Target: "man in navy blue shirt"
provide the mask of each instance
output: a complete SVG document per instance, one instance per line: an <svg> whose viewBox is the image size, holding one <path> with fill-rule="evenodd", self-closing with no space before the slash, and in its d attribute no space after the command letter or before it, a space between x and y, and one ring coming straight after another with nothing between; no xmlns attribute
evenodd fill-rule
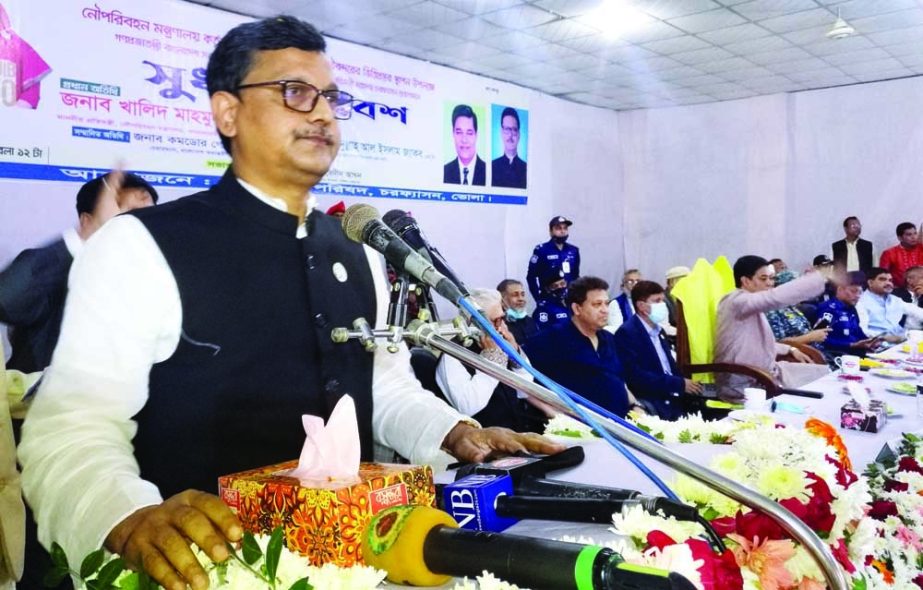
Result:
<svg viewBox="0 0 923 590"><path fill-rule="evenodd" d="M823 344L826 351L835 357L844 354L854 354L863 355L878 344L881 338L869 338L861 328L858 314L855 306L859 300L866 282L864 273L860 271L848 272L846 284L837 287L835 298L825 301L818 307L817 316L819 320L828 322L830 330Z"/></svg>
<svg viewBox="0 0 923 590"><path fill-rule="evenodd" d="M527 281L530 292L535 300L539 302L542 289L541 279L553 268L557 268L563 271L563 277L568 285L579 277L580 256L578 247L567 243L569 235L569 228L574 222L562 216L555 216L549 222L549 232L551 237L548 241L535 246L528 268Z"/></svg>
<svg viewBox="0 0 923 590"><path fill-rule="evenodd" d="M578 279L569 285L566 300L571 313L570 321L541 332L529 340L523 348L534 367L565 387L620 416L624 417L630 408L629 399L623 378L622 367L618 359L613 335L602 329L606 324L608 317L608 284L600 278L589 276Z"/></svg>

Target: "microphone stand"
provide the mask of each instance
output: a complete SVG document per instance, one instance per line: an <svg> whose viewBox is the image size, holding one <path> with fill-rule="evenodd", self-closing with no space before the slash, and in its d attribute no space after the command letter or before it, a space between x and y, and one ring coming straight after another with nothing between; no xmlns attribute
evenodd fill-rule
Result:
<svg viewBox="0 0 923 590"><path fill-rule="evenodd" d="M807 548L822 571L829 587L834 590L847 590L851 587L844 572L825 543L801 520L776 502L710 469L690 461L679 454L638 434L618 425L613 421L587 409L604 429L621 442L674 469L688 475L721 493L767 515ZM478 355L446 339L441 330L423 322L412 323L402 336L414 344L440 351L499 380L505 384L545 402L565 414L576 417L551 391L496 364L483 359Z"/></svg>

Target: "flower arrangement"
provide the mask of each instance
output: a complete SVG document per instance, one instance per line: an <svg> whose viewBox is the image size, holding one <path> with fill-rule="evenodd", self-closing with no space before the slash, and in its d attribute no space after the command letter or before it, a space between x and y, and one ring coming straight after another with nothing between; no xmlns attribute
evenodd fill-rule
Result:
<svg viewBox="0 0 923 590"><path fill-rule="evenodd" d="M864 583L860 590L887 588L923 589L923 439L911 434L904 434L896 456L880 464L871 464L865 472L872 498L867 518L861 524L848 545L850 556L857 565L857 575Z"/></svg>
<svg viewBox="0 0 923 590"><path fill-rule="evenodd" d="M209 588L219 590L308 590L315 588L329 590L371 590L377 588L385 577L385 572L366 566L342 568L333 565L313 566L302 556L290 551L285 547L282 528L276 528L270 536L255 536L246 532L239 549L228 547L232 557L221 563L213 563L205 553L193 545L193 551L209 578ZM82 561L79 571L73 571L60 547L55 544L52 549L53 568L46 577L46 585L56 585L70 574L78 580L77 588L89 590L153 590L161 588L143 572L129 571L121 558L109 555L102 548L90 554Z"/></svg>
<svg viewBox="0 0 923 590"><path fill-rule="evenodd" d="M659 440L666 443L695 443L730 444L734 439L735 434L742 431L749 430L761 425L775 425L775 420L770 416L753 415L754 419L750 421L735 421L731 420L711 421L704 420L700 414L692 414L673 421L664 420L656 416L639 413L630 413L629 417L638 427L652 435Z"/></svg>
<svg viewBox="0 0 923 590"><path fill-rule="evenodd" d="M613 516L613 532L630 537L642 555L680 551L696 564L698 576L686 575L698 588L706 590L817 590L825 588L823 575L809 554L769 517L749 509L696 481L681 475L673 488L684 502L696 505L727 544L729 550L719 553L698 536L697 526L632 510ZM754 425L734 432L727 452L714 457L710 466L718 472L777 501L800 518L824 539L847 572L856 573L848 548L848 541L868 533L860 529L870 496L866 484L846 468L835 437L818 421L811 430L784 428L773 425ZM677 544L685 545L686 549L676 550Z"/></svg>

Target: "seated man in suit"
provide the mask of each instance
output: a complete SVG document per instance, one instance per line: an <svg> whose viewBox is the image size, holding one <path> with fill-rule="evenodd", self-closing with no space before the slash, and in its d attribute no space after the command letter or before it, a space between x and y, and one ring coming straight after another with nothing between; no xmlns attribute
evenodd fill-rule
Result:
<svg viewBox="0 0 923 590"><path fill-rule="evenodd" d="M155 204L159 198L156 190L146 181L137 175L116 172L87 182L78 191L76 201L79 222L77 229L67 229L60 238L42 247L22 251L0 274L0 321L9 325L12 354L8 364L9 368L28 373L44 370L50 363L51 356L58 339L67 289L67 281L72 262L82 249L85 241L109 219L120 213Z"/></svg>
<svg viewBox="0 0 923 590"><path fill-rule="evenodd" d="M845 234L845 238L832 243L833 260L837 268L850 272L857 271L867 272L873 265L873 246L871 242L860 238L861 230L861 223L857 217L851 216L842 221Z"/></svg>
<svg viewBox="0 0 923 590"><path fill-rule="evenodd" d="M615 334L616 351L624 371L625 382L637 398L643 402L647 402L655 409L658 416L667 420L674 420L682 416L683 412L680 402L681 393L696 394L702 392L702 385L682 376L671 353L671 348L664 336L661 324L668 316L664 289L655 282L641 280L631 290L631 297L636 314L621 325Z"/></svg>
<svg viewBox="0 0 923 590"><path fill-rule="evenodd" d="M584 276L569 284L566 299L571 315L570 320L541 332L525 343L524 347L534 367L555 381L619 416L624 417L631 407L630 397L625 387L623 368L616 353L614 336L603 329L608 320L608 284L598 277Z"/></svg>
<svg viewBox="0 0 923 590"><path fill-rule="evenodd" d="M624 272L621 284L621 293L610 301L609 306L609 319L606 328L609 332L613 333L626 321L632 317L635 313L630 294L635 285L642 280L642 275L638 269L629 269Z"/></svg>
<svg viewBox="0 0 923 590"><path fill-rule="evenodd" d="M471 416L483 426L502 426L518 432L543 432L547 418L557 413L547 405L520 392L489 375L463 364L450 355L442 354L436 369L436 382L450 404L463 414ZM519 352L519 346L505 324L499 291L490 289L473 289L471 296L497 331ZM470 348L484 359L514 371L521 377L530 381L532 376L507 356L488 334Z"/></svg>
<svg viewBox="0 0 923 590"><path fill-rule="evenodd" d="M452 114L452 129L457 158L444 165L444 183L451 184L473 185L484 186L486 182L486 164L477 154L477 136L478 128L477 115L469 105L460 104L455 107Z"/></svg>
<svg viewBox="0 0 923 590"><path fill-rule="evenodd" d="M902 288L894 288L893 295L914 306L923 308L923 266L915 266L907 269L905 276L906 286ZM923 320L911 315L907 315L904 324L904 328L908 330L918 330L923 329Z"/></svg>

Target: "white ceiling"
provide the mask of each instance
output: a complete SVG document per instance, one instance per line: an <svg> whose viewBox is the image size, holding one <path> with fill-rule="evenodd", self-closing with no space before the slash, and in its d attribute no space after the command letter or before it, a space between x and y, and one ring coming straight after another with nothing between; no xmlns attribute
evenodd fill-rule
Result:
<svg viewBox="0 0 923 590"><path fill-rule="evenodd" d="M641 24L615 37L601 32L598 18L589 13L603 0L188 0L196 3L256 17L285 13L297 15L318 27L325 35L513 83L578 102L619 110L700 103L906 77L923 74L923 0L613 0L639 11ZM835 41L824 37L836 18L837 10L858 32L852 37Z"/></svg>

